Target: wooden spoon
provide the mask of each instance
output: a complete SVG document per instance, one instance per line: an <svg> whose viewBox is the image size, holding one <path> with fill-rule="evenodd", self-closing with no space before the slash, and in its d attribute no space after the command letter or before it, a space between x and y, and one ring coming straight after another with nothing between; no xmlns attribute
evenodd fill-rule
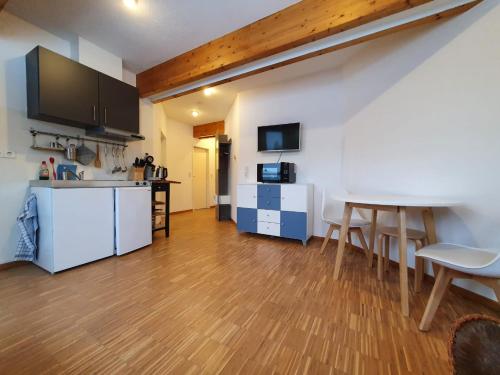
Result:
<svg viewBox="0 0 500 375"><path fill-rule="evenodd" d="M98 143L96 145L96 155L94 163L94 166L97 168L101 168L102 166L100 158L100 147Z"/></svg>

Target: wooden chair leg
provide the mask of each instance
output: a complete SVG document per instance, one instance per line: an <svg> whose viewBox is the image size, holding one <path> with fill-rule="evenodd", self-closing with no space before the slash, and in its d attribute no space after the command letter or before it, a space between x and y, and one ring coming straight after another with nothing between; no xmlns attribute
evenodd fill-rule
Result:
<svg viewBox="0 0 500 375"><path fill-rule="evenodd" d="M409 317L409 303L408 286L407 251L407 237L406 214L406 208L399 206L398 209L398 228L399 262L400 285L401 301L401 310L404 317Z"/></svg>
<svg viewBox="0 0 500 375"><path fill-rule="evenodd" d="M349 250L352 250L352 231L350 228L348 231L348 244Z"/></svg>
<svg viewBox="0 0 500 375"><path fill-rule="evenodd" d="M342 225L340 231L337 251L334 269L334 274L333 276L334 280L338 280L340 276L340 272L342 264L346 238L349 227L352 214L352 207L347 201L344 205L344 209Z"/></svg>
<svg viewBox="0 0 500 375"><path fill-rule="evenodd" d="M415 256L415 290L417 293L421 291L421 287L423 278L423 274L425 266L425 263L424 258ZM417 251L423 247L422 241L416 239L415 243L416 251Z"/></svg>
<svg viewBox="0 0 500 375"><path fill-rule="evenodd" d="M322 255L326 247L328 242L330 239L333 232L335 228L335 226L334 225L330 225L329 227L326 235L321 248L320 251L320 252Z"/></svg>
<svg viewBox="0 0 500 375"><path fill-rule="evenodd" d="M452 278L451 277L449 269L448 269L439 265L439 269L435 283L430 296L423 316L419 326L419 329L423 331L428 331L435 314L440 303Z"/></svg>
<svg viewBox="0 0 500 375"><path fill-rule="evenodd" d="M369 263L368 265L370 269L372 268L373 264L373 258L375 243L376 232L377 220L378 212L375 208L374 210L373 208L372 213L369 238Z"/></svg>
<svg viewBox="0 0 500 375"><path fill-rule="evenodd" d="M384 256L384 270L385 272L389 272L390 256L390 236L383 236L385 237Z"/></svg>
<svg viewBox="0 0 500 375"><path fill-rule="evenodd" d="M361 228L356 228L355 232L360 242L362 247L364 250L368 260L368 265L370 266L371 262L372 263L370 258L372 255L370 251L369 250L368 245L365 239L363 232Z"/></svg>
<svg viewBox="0 0 500 375"><path fill-rule="evenodd" d="M500 280L497 279L493 287L493 289L497 298L497 300L500 304Z"/></svg>
<svg viewBox="0 0 500 375"><path fill-rule="evenodd" d="M382 281L383 279L383 262L384 258L383 253L384 253L383 244L383 240L385 236L382 234L380 234L378 242L377 269L377 274L378 280Z"/></svg>

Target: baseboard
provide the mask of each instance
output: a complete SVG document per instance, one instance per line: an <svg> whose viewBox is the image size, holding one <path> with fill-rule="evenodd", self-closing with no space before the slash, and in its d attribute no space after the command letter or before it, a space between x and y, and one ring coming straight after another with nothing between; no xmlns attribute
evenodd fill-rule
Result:
<svg viewBox="0 0 500 375"><path fill-rule="evenodd" d="M474 302L478 303L491 309L495 311L500 312L500 303L494 300L488 298L464 288L451 284L449 290L461 296ZM435 277L428 274L424 274L424 280L434 284ZM399 262L389 259L389 264L391 268L399 269ZM415 269L408 267L408 272L409 278L414 276ZM354 250L364 254L364 250L357 246L351 245ZM374 252L374 264L377 265L377 259L378 255ZM316 236L311 237L319 240L324 241L324 237ZM338 242L336 239L330 239L333 241Z"/></svg>
<svg viewBox="0 0 500 375"><path fill-rule="evenodd" d="M184 210L172 212L170 212L170 215L180 214L194 211L191 209L187 209L189 210Z"/></svg>
<svg viewBox="0 0 500 375"><path fill-rule="evenodd" d="M11 262L0 264L0 271L6 270L22 266L29 264L31 264L31 262L27 261L13 261L15 262Z"/></svg>

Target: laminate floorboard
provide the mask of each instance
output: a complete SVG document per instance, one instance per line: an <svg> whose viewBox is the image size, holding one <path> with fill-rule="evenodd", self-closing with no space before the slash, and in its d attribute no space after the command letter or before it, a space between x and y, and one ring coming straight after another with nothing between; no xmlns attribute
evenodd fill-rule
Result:
<svg viewBox="0 0 500 375"><path fill-rule="evenodd" d="M392 271L382 283L377 280L376 269L368 269L364 255L347 250L340 282L332 281L335 247L332 240L324 255L319 254L321 240L313 239L306 248L300 242L239 233L232 222L216 222L213 210L200 210L171 216L171 237L166 239L157 231L153 245L122 257L113 257L66 271L52 276L32 264L0 272L0 374L319 374L449 374L447 355L448 332L454 320L467 313L497 314L491 310L448 292L428 333L422 333L417 328L432 286L425 283L421 293L416 294L410 284L410 318L404 318L400 312L398 272Z"/></svg>

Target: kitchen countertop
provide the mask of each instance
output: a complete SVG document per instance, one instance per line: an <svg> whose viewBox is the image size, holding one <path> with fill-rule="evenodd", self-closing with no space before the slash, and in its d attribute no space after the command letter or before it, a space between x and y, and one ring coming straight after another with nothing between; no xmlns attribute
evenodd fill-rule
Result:
<svg viewBox="0 0 500 375"><path fill-rule="evenodd" d="M30 187L56 188L98 188L121 187L149 186L151 186L151 181L139 181L117 180L30 180Z"/></svg>

